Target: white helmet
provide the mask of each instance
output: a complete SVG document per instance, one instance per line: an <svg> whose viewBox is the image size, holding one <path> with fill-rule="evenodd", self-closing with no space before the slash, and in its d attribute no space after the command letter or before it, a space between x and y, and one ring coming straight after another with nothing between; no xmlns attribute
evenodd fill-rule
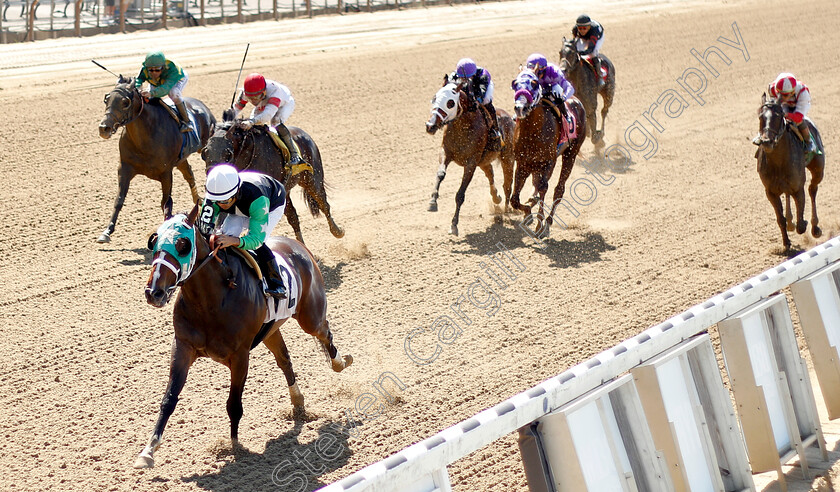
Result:
<svg viewBox="0 0 840 492"><path fill-rule="evenodd" d="M241 180L237 169L229 164L221 164L212 168L208 174L205 187L207 194L207 199L215 201L221 201L229 199L236 194L240 186Z"/></svg>

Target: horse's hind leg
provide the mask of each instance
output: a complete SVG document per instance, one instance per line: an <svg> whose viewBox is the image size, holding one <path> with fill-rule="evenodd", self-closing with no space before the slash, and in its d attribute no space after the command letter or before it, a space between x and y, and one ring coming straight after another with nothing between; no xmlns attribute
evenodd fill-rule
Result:
<svg viewBox="0 0 840 492"><path fill-rule="evenodd" d="M134 468L150 468L154 466L154 453L160 445L163 432L169 418L173 412L178 401L178 397L184 386L190 368L196 357L194 349L190 346L175 339L172 346L169 380L166 391L160 406L159 416L152 435L148 443L136 460Z"/></svg>
<svg viewBox="0 0 840 492"><path fill-rule="evenodd" d="M287 193L286 207L285 208L284 214L286 217L288 222L293 229L297 240L298 241L303 244L304 243L301 232L300 227L299 218L297 214L296 210L290 198Z"/></svg>
<svg viewBox="0 0 840 492"><path fill-rule="evenodd" d="M316 183L314 175L310 178L302 181L301 185L308 196L315 200L319 208L324 214L328 222L331 233L335 238L341 238L345 235L343 228L338 225L334 220L331 214L329 205L323 183Z"/></svg>
<svg viewBox="0 0 840 492"><path fill-rule="evenodd" d="M295 316L298 323L305 332L317 338L331 364L333 371L340 372L352 364L354 358L350 355L346 355L342 357L332 342L333 336L329 328L329 322L326 318L326 300L324 299L324 304L319 307L314 307L304 308L303 305L299 306L298 314ZM317 294L312 297L320 297L324 295L322 291L320 296Z"/></svg>
<svg viewBox="0 0 840 492"><path fill-rule="evenodd" d="M118 171L118 184L119 188L118 195L114 203L114 208L110 222L108 226L99 237L97 240L98 243L106 243L110 242L110 236L114 231L118 216L122 208L132 179L136 173L133 166L121 162Z"/></svg>
<svg viewBox="0 0 840 492"><path fill-rule="evenodd" d="M464 173L462 178L462 182L456 195L456 209L452 221L450 229L450 234L457 236L459 234L458 230L458 226L460 209L465 199L466 190L472 179L477 165L473 162L468 162L464 164Z"/></svg>
<svg viewBox="0 0 840 492"><path fill-rule="evenodd" d="M199 195L196 186L195 178L193 172L189 163L185 158L177 164L177 168L182 174L184 178L188 183L193 201L193 203L198 203L199 199Z"/></svg>
<svg viewBox="0 0 840 492"><path fill-rule="evenodd" d="M818 226L819 220L817 215L816 196L818 189L818 185L822 182L824 171L824 159L820 156L815 157L808 166L811 176L809 187L809 193L811 201L812 210L811 217L811 233L814 238L818 238L822 236L822 230Z"/></svg>
<svg viewBox="0 0 840 492"><path fill-rule="evenodd" d="M489 182L492 201L497 205L501 202L502 198L498 194L494 181L494 172L492 166L492 162L486 162L480 167L485 174Z"/></svg>
<svg viewBox="0 0 840 492"><path fill-rule="evenodd" d="M279 330L273 330L271 334L266 337L263 342L266 346L273 354L278 365L284 373L289 390L292 406L293 404L293 415L297 418L305 414L304 402L304 398L296 382L296 378L286 344Z"/></svg>

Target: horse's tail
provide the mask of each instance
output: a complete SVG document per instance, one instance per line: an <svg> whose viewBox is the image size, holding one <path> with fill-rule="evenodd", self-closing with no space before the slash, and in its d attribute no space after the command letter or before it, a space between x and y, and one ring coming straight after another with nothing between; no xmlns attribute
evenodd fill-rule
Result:
<svg viewBox="0 0 840 492"><path fill-rule="evenodd" d="M310 137L312 154L311 165L313 169L313 177L316 193L320 192L325 202L327 199L327 191L329 187L325 180L322 161L319 149L315 143ZM304 187L304 197L311 214L314 217L318 217L321 211L315 196L309 194Z"/></svg>

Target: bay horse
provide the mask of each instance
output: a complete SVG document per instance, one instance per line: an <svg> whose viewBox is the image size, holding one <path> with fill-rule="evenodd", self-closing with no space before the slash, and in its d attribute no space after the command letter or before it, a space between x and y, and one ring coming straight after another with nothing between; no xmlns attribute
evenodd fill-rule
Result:
<svg viewBox="0 0 840 492"><path fill-rule="evenodd" d="M306 171L291 175L285 166L285 159L263 126L255 126L247 130L243 129L235 118L236 112L230 108L223 112L223 122L219 124L201 153L207 172L213 166L220 163L228 163L240 170L256 171L273 177L285 185L287 192L299 184L303 190L306 202L313 217L317 217L320 211L324 212L332 235L337 238L344 237L344 231L333 219L327 197L322 158L318 147L309 134L300 128L287 126L301 153L302 158L312 166L312 172ZM297 241L303 243L299 219L288 192L284 214L295 233Z"/></svg>
<svg viewBox="0 0 840 492"><path fill-rule="evenodd" d="M553 202L549 216L545 218L543 205L549 181L557 162L559 146L564 131L562 123L549 102L544 99L540 82L532 70L526 68L522 70L513 83L516 124L514 134L514 142L516 169L511 197L511 204L513 208L520 210L527 216L531 213L532 202L536 200L539 207L537 218L538 230L542 237L547 237L555 209L562 199L565 191L565 183L569 177L580 149L586 138L587 122L585 109L578 99L571 97L565 103L567 113L573 115L577 129L577 136L569 140L569 145L562 153L562 166L559 179L553 194ZM527 204L521 204L519 196L526 179L530 174L535 190L535 197Z"/></svg>
<svg viewBox="0 0 840 492"><path fill-rule="evenodd" d="M802 142L794 133L794 124L785 119L785 111L777 101L763 94L760 107L758 111L760 134L755 142L759 147L756 153L758 174L765 188L765 193L774 210L786 252L791 250L791 242L788 235L788 230L794 230L789 198L793 197L797 211L796 233L802 234L806 231L808 222L804 219L806 167L812 176L808 189L811 201L811 235L818 239L822 234L816 208L816 196L819 184L823 179L825 163L825 154L806 155ZM824 153L823 145L820 134L811 121L807 120L818 149ZM786 194L786 208L783 216L781 194Z"/></svg>
<svg viewBox="0 0 840 492"><path fill-rule="evenodd" d="M582 103L588 119L587 123L591 130L590 139L594 146L603 146L603 138L605 119L612 104L616 88L615 67L609 59L602 54L597 55L601 61L601 65L607 72L607 77L603 86L598 90L598 78L590 61L580 55L576 48L573 40L567 40L564 36L563 47L559 52L560 58L559 65L565 76L575 88L575 95ZM599 93L603 100L603 106L601 110L601 129L597 128L598 124L597 111Z"/></svg>
<svg viewBox="0 0 840 492"><path fill-rule="evenodd" d="M431 115L426 124L426 131L433 135L442 127L444 127L440 156L440 162L434 187L427 211L436 212L440 184L445 177L448 165L453 161L462 166L464 170L461 185L455 197L456 208L450 229L451 234L458 235L459 211L465 199L466 190L472 179L476 168L480 168L489 180L491 196L494 203L498 205L502 201L495 186L492 164L496 159L501 162L503 174L503 187L505 195L505 210L509 209L509 204L514 164L513 145L514 122L508 113L502 110L496 110L499 128L505 144L501 151L488 151L488 124L479 103L471 97L456 83L449 83L448 76L444 76L444 86L438 90L432 101Z"/></svg>
<svg viewBox="0 0 840 492"><path fill-rule="evenodd" d="M105 97L106 113L99 125L99 134L104 139L109 139L120 127L125 128L119 140L120 162L118 169L119 189L109 225L97 239L97 243L108 243L114 231L118 216L122 208L132 179L139 174L160 182L162 189L161 207L166 218L172 215L172 178L173 168L178 168L188 183L194 204L198 202L199 198L192 169L187 161L188 153L181 151L185 134L180 132L179 124L159 102L151 103L145 100L135 86L135 79L120 76L115 86ZM194 116L201 147L206 144L215 127L216 121L210 110L200 100L184 97L187 110Z"/></svg>
<svg viewBox="0 0 840 492"><path fill-rule="evenodd" d="M285 376L296 418L304 414L304 398L298 387L287 348L279 328L291 315L305 332L316 337L328 358L334 371L340 372L353 363L352 355L341 356L333 343L327 315L327 303L324 280L313 256L303 244L288 238L272 237L266 242L277 256L289 291L289 298L278 302L287 304L268 305L260 280L242 257L213 247L215 236L207 240L195 224L199 209L197 204L189 215L179 214L164 222L149 239L149 248L153 250L152 270L145 288L145 296L148 303L159 308L167 304L177 286L181 286L173 311L174 340L172 345L169 380L152 436L135 463L136 469L154 466L154 453L160 445L163 431L174 410L192 364L198 357L208 357L227 366L231 373L231 383L227 405L233 444L237 443L239 422L243 414L241 398L248 372L249 352L261 342L271 351Z"/></svg>

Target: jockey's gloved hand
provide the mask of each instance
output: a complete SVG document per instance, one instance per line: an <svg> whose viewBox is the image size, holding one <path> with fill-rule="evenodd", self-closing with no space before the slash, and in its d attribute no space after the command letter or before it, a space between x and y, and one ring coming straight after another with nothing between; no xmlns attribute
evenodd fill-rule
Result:
<svg viewBox="0 0 840 492"><path fill-rule="evenodd" d="M552 95L556 100L560 102L564 102L565 101L564 94L561 90L557 89L552 89Z"/></svg>
<svg viewBox="0 0 840 492"><path fill-rule="evenodd" d="M247 130L251 129L253 126L253 121L249 120L242 120L239 125L242 129Z"/></svg>

